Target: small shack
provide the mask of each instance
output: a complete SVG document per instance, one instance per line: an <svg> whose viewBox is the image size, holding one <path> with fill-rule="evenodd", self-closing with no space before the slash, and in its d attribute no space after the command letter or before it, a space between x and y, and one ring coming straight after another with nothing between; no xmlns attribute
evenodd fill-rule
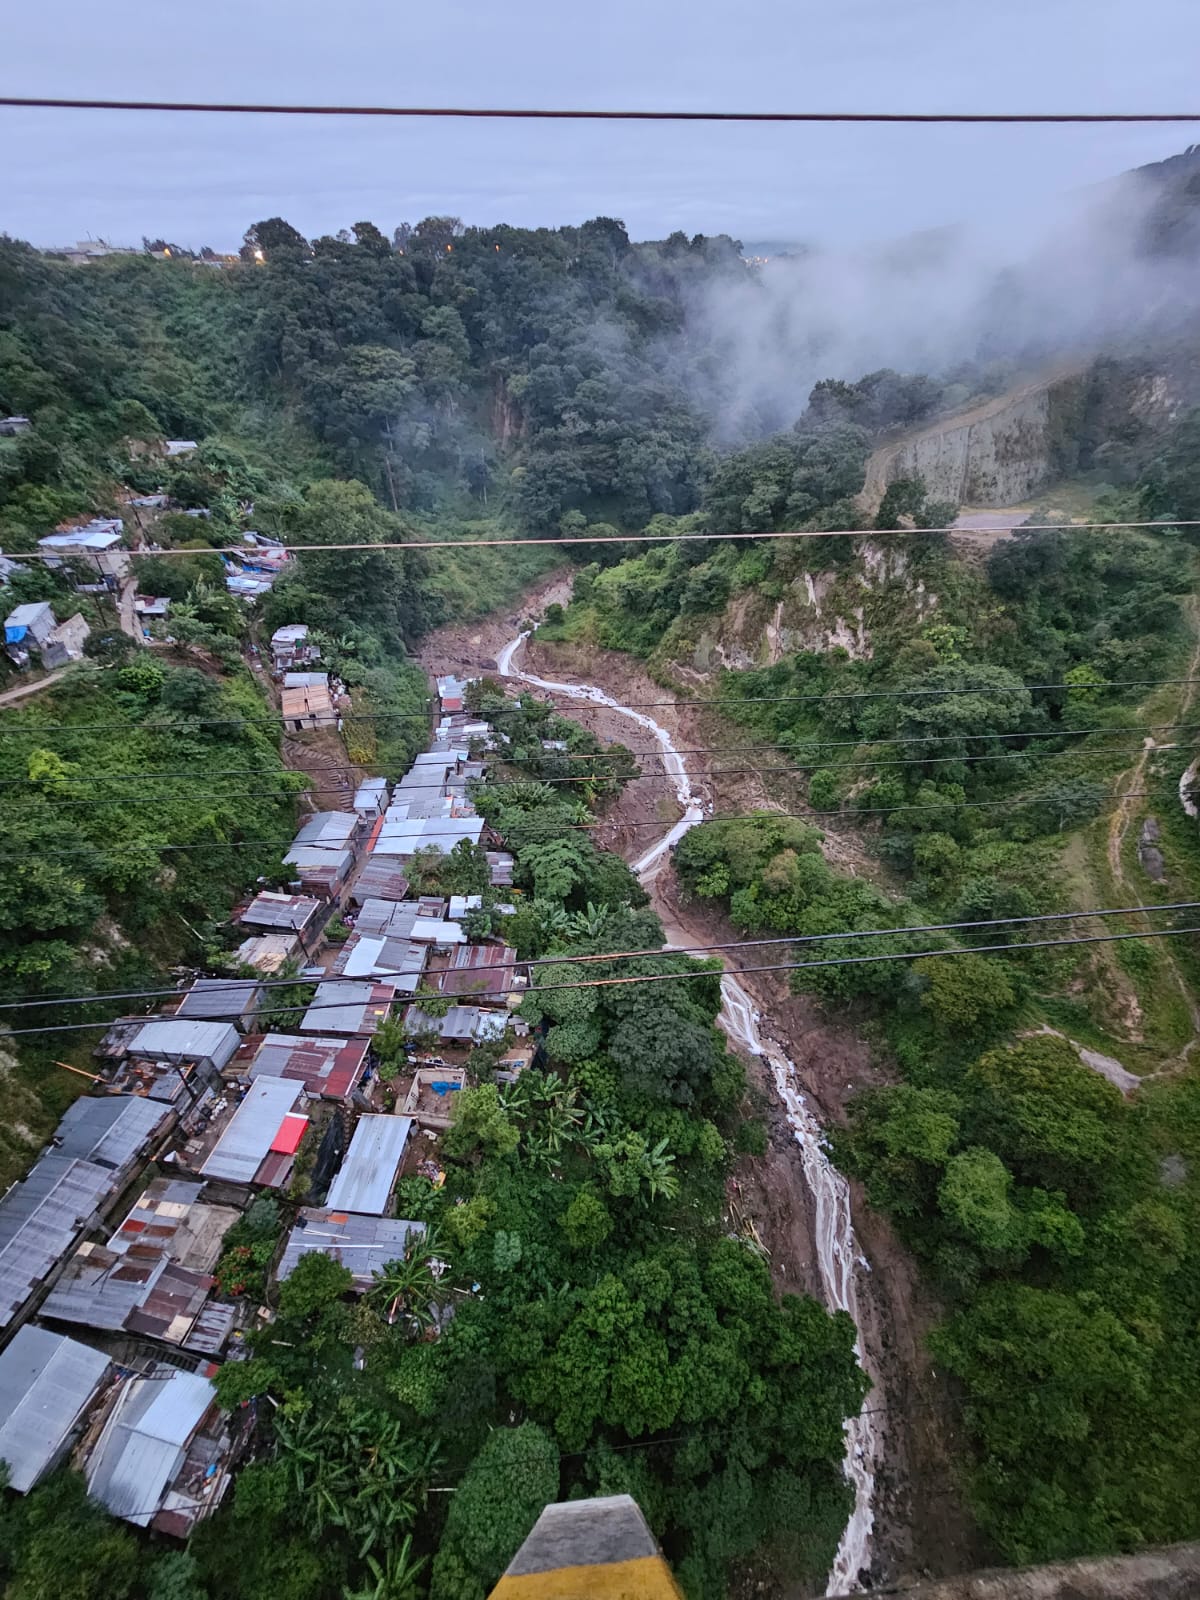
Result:
<svg viewBox="0 0 1200 1600"><path fill-rule="evenodd" d="M310 630L306 624L291 624L276 629L271 638L272 665L276 673L288 672L296 666L321 659L319 647L310 641Z"/></svg>
<svg viewBox="0 0 1200 1600"><path fill-rule="evenodd" d="M83 658L85 644L91 633L89 625L80 612L56 625L42 646L41 651L43 665L49 669L56 669Z"/></svg>
<svg viewBox="0 0 1200 1600"><path fill-rule="evenodd" d="M373 821L385 812L388 802L388 788L386 779L382 777L371 777L363 780L356 790L353 803L354 809L358 816Z"/></svg>
<svg viewBox="0 0 1200 1600"><path fill-rule="evenodd" d="M295 934L305 948L311 948L320 931L323 902L317 898L265 891L258 894L243 911L238 919L243 926L259 927L278 932L288 931Z"/></svg>
<svg viewBox="0 0 1200 1600"><path fill-rule="evenodd" d="M253 936L244 940L234 953L234 959L239 965L253 968L265 977L278 978L288 963L296 960L300 952L300 943L297 935L289 933L269 933Z"/></svg>
<svg viewBox="0 0 1200 1600"><path fill-rule="evenodd" d="M113 1514L140 1527L184 1539L196 1523L216 1509L231 1481L233 1451L232 1424L221 1416L212 1382L200 1374L157 1363L148 1374L126 1378L116 1394L98 1438L88 1454L84 1469L89 1494Z"/></svg>
<svg viewBox="0 0 1200 1600"><path fill-rule="evenodd" d="M145 1020L135 1019L119 1024L113 1033L123 1030L118 1041L109 1049L107 1037L101 1049L107 1054L180 1064L193 1063L199 1068L219 1072L234 1055L241 1041L237 1029L227 1022L194 1020L186 1018L164 1017Z"/></svg>
<svg viewBox="0 0 1200 1600"><path fill-rule="evenodd" d="M285 729L292 732L298 732L336 725L337 718L327 683L323 685L299 686L281 689L281 708Z"/></svg>
<svg viewBox="0 0 1200 1600"><path fill-rule="evenodd" d="M269 1032L260 1038L247 1039L235 1063L252 1081L262 1077L281 1078L302 1086L311 1097L339 1102L345 1100L358 1085L366 1069L370 1043L368 1037L307 1037Z"/></svg>
<svg viewBox="0 0 1200 1600"><path fill-rule="evenodd" d="M338 852L324 847L294 844L284 858L284 864L294 869L294 875L300 886L311 894L327 900L338 899L354 866L355 858L353 851L348 848Z"/></svg>
<svg viewBox="0 0 1200 1600"><path fill-rule="evenodd" d="M177 1019L230 1022L244 1030L251 1028L264 992L259 983L248 979L203 978L194 982L181 1001L174 1014Z"/></svg>
<svg viewBox="0 0 1200 1600"><path fill-rule="evenodd" d="M312 1003L299 1024L299 1031L307 1033L327 1033L331 1031L349 1036L358 1035L373 1035L388 1016L397 991L391 982L364 982L349 980L334 980L318 984Z"/></svg>

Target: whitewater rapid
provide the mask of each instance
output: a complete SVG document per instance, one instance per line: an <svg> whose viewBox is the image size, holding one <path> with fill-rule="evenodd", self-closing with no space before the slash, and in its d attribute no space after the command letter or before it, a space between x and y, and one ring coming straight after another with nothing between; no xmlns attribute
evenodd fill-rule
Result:
<svg viewBox="0 0 1200 1600"><path fill-rule="evenodd" d="M722 1007L718 1022L733 1043L766 1062L799 1148L804 1176L813 1202L815 1246L826 1304L850 1315L859 1331L855 1351L862 1360L857 1276L861 1261L852 1224L848 1183L827 1158L822 1126L797 1089L794 1063L761 1031L761 1017L745 987L728 970L721 979ZM634 722L654 738L684 814L660 840L632 863L632 869L648 890L677 840L704 818L704 808L693 792L686 765L666 729L649 717L620 703L595 686L548 681L513 667L513 657L530 634L524 630L498 653L498 673L554 694L606 708ZM858 1574L868 1566L873 1525L874 1472L879 1441L870 1410L865 1408L846 1424L845 1474L855 1490L854 1507L839 1544L825 1594L838 1595L860 1587Z"/></svg>

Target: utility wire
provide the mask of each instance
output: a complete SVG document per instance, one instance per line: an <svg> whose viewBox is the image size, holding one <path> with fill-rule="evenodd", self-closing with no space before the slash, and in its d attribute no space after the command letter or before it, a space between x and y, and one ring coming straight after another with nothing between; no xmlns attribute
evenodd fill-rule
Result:
<svg viewBox="0 0 1200 1600"><path fill-rule="evenodd" d="M905 765L968 764L983 762L1053 760L1072 751L1024 751L852 761L833 764L834 772L860 768L892 767ZM585 784L593 780L605 782L638 781L675 784L678 780L674 775L641 768L632 773L582 772L568 776L523 779L543 785ZM826 766L822 760L812 760L800 765L788 766L772 765L741 767L716 766L691 775L691 781L698 782L717 777L737 775L773 776L806 774ZM189 791L189 798L231 800L248 798L295 799L305 794L345 794L344 786L310 786L281 792L275 790ZM131 798L94 796L57 796L42 791L43 796L65 805L161 805L163 795L137 796ZM408 794L446 789L445 781L438 783L397 786L393 803L399 805ZM1129 754L1126 746L1097 746L1083 753L1088 755ZM498 779L491 788L502 787L506 780ZM1162 750L1176 747L1158 746Z"/></svg>
<svg viewBox="0 0 1200 1600"><path fill-rule="evenodd" d="M1057 912L999 918L812 934L789 934L692 946L660 946L596 953L556 955L504 962L488 970L495 972L518 967L535 968L684 955L701 958L716 952L785 945L805 946L836 941L854 941L903 933L925 933L988 929L1002 927L1200 909L1200 901L1191 901ZM50 997L31 996L0 1002L0 1010L48 1006L81 1005L139 999L183 997L188 991L176 987ZM305 982L384 981L392 977L413 976L412 969L380 969L360 980L330 975L324 979L305 980L298 977L275 979L233 978L209 982L205 995L219 995L222 989L243 993L249 984L264 991L291 988Z"/></svg>
<svg viewBox="0 0 1200 1600"><path fill-rule="evenodd" d="M873 745L900 746L968 741L977 739L1004 740L1020 738L1035 739L1081 737L1103 734L1118 736L1167 731L1200 732L1200 724L1168 723L1144 725L1025 730L973 734L969 732L941 735L827 740L814 736L811 742L821 749L856 748ZM74 784L126 781L168 781L231 776L261 778L266 775L261 767L236 769L151 771L65 775L62 781ZM671 753L678 756L706 754L791 754L784 744L675 748ZM611 760L616 744L596 753L559 752L570 761ZM637 749L621 744L633 756L662 758L664 752L659 746ZM0 779L0 788L38 787L37 779ZM371 771L374 764L345 762L335 763L329 771L350 770ZM504 762L508 759L502 751L490 751L478 759ZM295 793L334 792L308 783ZM298 769L281 769L281 775L306 776ZM583 773L576 781L586 781Z"/></svg>
<svg viewBox="0 0 1200 1600"><path fill-rule="evenodd" d="M1134 939L1164 938L1200 933L1200 925L1181 928L1086 936L1011 944L936 947L920 950L739 967L728 974L735 977L764 973L787 972L962 955L1004 954L1013 955L1023 951L1118 942ZM494 1000L533 992L541 994L590 988L614 987L665 982L681 982L718 975L708 968L685 972L611 977L540 986L534 991L523 988L495 992L489 997ZM109 1028L118 1018L98 1022L65 1024L9 1030L7 1037ZM346 1009L345 1001L269 1008L272 1016ZM329 980L370 984L379 980ZM150 1017L131 1020L154 1020ZM892 929L893 934L904 930Z"/></svg>
<svg viewBox="0 0 1200 1600"><path fill-rule="evenodd" d="M910 811L976 809L1000 807L1016 807L1046 803L1035 794L1023 798L1012 795L994 800L899 803L887 806L816 809L801 813L766 810L750 813L714 814L700 818L694 826L708 823L792 820L811 823L815 818L838 818L851 823L860 817ZM284 853L295 847L295 842L269 840L213 841L189 843L160 843L147 840L114 845L96 843L66 851L36 850L36 860L110 854L120 851L175 851L262 848ZM610 820L555 823L564 830L577 831L601 830L613 824ZM461 831L436 829L422 831L421 842L450 837L458 843L464 836ZM1158 791L1124 790L1102 797L1108 801L1128 798L1155 798ZM624 828L664 828L660 820L621 823ZM26 853L0 855L0 862L29 862L32 858ZM385 859L398 859L377 851ZM331 859L339 852L328 850Z"/></svg>
<svg viewBox="0 0 1200 1600"><path fill-rule="evenodd" d="M926 528L847 529L706 533L655 533L471 539L283 544L273 547L293 556L309 553L339 551L407 551L462 550L474 547L507 548L526 546L583 546L649 543L657 544L744 541L817 540L836 538L856 538L862 540L891 537L918 537L932 535L968 535L975 530L948 525ZM1200 518L1165 521L1091 522L1034 524L1022 523L987 529L987 534L1109 530L1165 530L1200 526ZM13 552L10 559L62 563L69 552ZM231 546L208 552L230 557L252 557L261 550ZM154 557L195 556L195 549L171 548L153 552Z"/></svg>
<svg viewBox="0 0 1200 1600"><path fill-rule="evenodd" d="M988 696L1019 692L1092 691L1138 687L1191 686L1200 683L1200 678L1177 678L1130 680L1103 680L1086 684L1063 682L1010 685L978 684L952 689L887 689L772 696L705 697L624 703L623 709L660 709L685 710L701 706L718 706L730 712L744 705L838 702L878 699L942 699L973 695ZM191 718L179 724L129 723L82 723L40 722L0 728L0 734L10 737L41 737L53 733L79 734L107 731L185 735L203 727L232 727L276 725L287 720L279 712L269 717L247 718ZM378 712L366 713L351 711L341 719L350 722L420 721L428 726L431 719L427 713ZM528 714L517 699L510 705L489 709L486 721L498 716ZM577 704L607 709L602 702L581 697ZM331 718L320 725L334 728L337 719ZM563 691L547 687L544 692L552 695Z"/></svg>
<svg viewBox="0 0 1200 1600"><path fill-rule="evenodd" d="M555 121L623 121L701 123L1034 125L1047 124L1167 124L1200 122L1200 112L1182 111L1125 112L934 112L809 110L803 111L725 111L715 110L386 105L187 101L31 96L2 96L0 107L19 109L51 109L215 114Z"/></svg>

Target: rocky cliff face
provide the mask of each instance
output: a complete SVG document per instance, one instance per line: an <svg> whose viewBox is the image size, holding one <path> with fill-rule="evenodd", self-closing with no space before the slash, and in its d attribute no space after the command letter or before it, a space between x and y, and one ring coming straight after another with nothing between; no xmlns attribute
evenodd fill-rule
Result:
<svg viewBox="0 0 1200 1600"><path fill-rule="evenodd" d="M1082 406L1084 378L1075 372L1048 377L881 446L869 459L861 503L868 512L876 511L888 485L899 478L922 477L932 497L973 506L1002 506L1022 502L1063 472L1062 444Z"/></svg>
<svg viewBox="0 0 1200 1600"><path fill-rule="evenodd" d="M716 623L691 641L689 666L700 674L720 668L745 669L774 665L796 652L843 650L852 659L870 659L875 649L875 632L882 623L894 627L902 616L918 622L932 618L939 599L909 573L907 553L898 545L865 540L860 544L853 567L827 570L803 570L781 589L774 585L738 594Z"/></svg>

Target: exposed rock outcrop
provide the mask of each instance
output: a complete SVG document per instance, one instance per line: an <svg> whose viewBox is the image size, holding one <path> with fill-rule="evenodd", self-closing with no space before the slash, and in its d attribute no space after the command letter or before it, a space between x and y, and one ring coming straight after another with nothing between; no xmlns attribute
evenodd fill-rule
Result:
<svg viewBox="0 0 1200 1600"><path fill-rule="evenodd" d="M898 479L922 477L932 498L977 506L1006 505L1022 502L1061 473L1060 444L1063 417L1079 410L1084 379L1077 373L1058 373L902 436L876 449L869 459L860 504L874 514L889 484Z"/></svg>

